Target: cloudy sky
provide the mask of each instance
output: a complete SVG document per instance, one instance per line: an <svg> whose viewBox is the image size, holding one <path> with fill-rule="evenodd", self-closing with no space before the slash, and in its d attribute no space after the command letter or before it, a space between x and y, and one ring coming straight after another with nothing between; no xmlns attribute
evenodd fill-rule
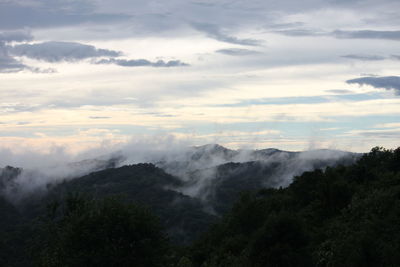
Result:
<svg viewBox="0 0 400 267"><path fill-rule="evenodd" d="M400 132L400 4L398 0L367 1L359 0L168 0L113 0L0 0L0 148L13 150L34 149L45 151L56 147L75 152L99 146L111 146L135 140L167 137L196 145L218 143L233 148L253 147L258 148L272 147L290 150L301 150L324 147L363 152L377 145L392 148L399 146Z"/></svg>

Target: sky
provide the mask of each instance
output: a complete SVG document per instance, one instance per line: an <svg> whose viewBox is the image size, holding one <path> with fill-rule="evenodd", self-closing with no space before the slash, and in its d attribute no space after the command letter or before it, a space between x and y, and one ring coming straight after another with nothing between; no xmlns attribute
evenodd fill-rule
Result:
<svg viewBox="0 0 400 267"><path fill-rule="evenodd" d="M211 0L145 0L0 0L0 149L21 153L27 150L47 152L59 149L71 153L144 141L155 146L165 141L197 145L216 143L232 148L277 148L287 150L300 150L330 148L364 153L376 145L394 149L399 146L400 126L400 4L398 0L367 1L357 0Z"/></svg>

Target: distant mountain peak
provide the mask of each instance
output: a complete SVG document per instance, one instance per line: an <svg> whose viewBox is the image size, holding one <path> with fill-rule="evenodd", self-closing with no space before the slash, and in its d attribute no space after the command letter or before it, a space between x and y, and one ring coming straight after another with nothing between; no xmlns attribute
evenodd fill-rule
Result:
<svg viewBox="0 0 400 267"><path fill-rule="evenodd" d="M254 151L263 152L269 153L282 152L287 152L285 151L274 148L267 148L265 149L258 149Z"/></svg>
<svg viewBox="0 0 400 267"><path fill-rule="evenodd" d="M195 146L194 148L198 150L231 150L221 145L214 143L216 144L207 144L199 146Z"/></svg>
<svg viewBox="0 0 400 267"><path fill-rule="evenodd" d="M196 160L207 159L211 157L218 157L222 159L228 160L235 156L238 152L237 151L226 148L218 144L206 144L206 145L194 147L194 149L193 153L191 156L191 160Z"/></svg>

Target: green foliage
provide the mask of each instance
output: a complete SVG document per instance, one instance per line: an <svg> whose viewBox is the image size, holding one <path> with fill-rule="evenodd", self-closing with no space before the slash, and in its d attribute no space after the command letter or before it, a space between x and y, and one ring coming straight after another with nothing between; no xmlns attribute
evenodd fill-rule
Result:
<svg viewBox="0 0 400 267"><path fill-rule="evenodd" d="M28 252L28 245L32 232L31 225L33 222L26 221L16 208L4 198L0 197L0 266L5 266L9 267L18 266L28 266L30 259L26 256Z"/></svg>
<svg viewBox="0 0 400 267"><path fill-rule="evenodd" d="M37 250L37 266L165 266L168 249L166 238L162 232L158 222L147 210L131 204L125 204L114 198L108 198L101 200L90 200L77 196L69 196L63 206L52 206L48 218L44 224Z"/></svg>
<svg viewBox="0 0 400 267"><path fill-rule="evenodd" d="M205 230L216 217L206 213L198 201L169 189L179 185L180 181L150 164L142 164L101 171L52 187L48 196L41 202L26 203L25 209L17 209L5 199L0 198L0 266L32 266L32 261L25 252L28 245L32 245L31 251L37 266L147 266L201 267L316 266L337 267L341 266L400 266L400 172L400 149L390 150L377 147L364 155L354 165L332 167L305 173L295 178L289 187L243 192L231 210L189 247L172 246L158 221L143 205L154 211L169 234L184 244ZM228 164L220 167L215 196L207 201L221 202L213 205L221 211L228 209L241 188L252 190L260 187L260 176L267 175L268 170L257 172L255 179L248 170L259 170L257 163L248 163L244 168L239 164ZM38 227L34 216L43 216L47 212L47 216ZM5 180L11 180L16 170L9 168ZM127 196L122 200L112 197L119 194ZM51 203L44 209L42 203ZM81 194L92 196L83 198ZM242 186L248 180L248 186Z"/></svg>
<svg viewBox="0 0 400 267"><path fill-rule="evenodd" d="M309 266L310 260L310 255L308 255L306 247L308 242L308 239L302 225L302 221L292 215L284 213L275 215L275 214L270 215L262 227L253 235L252 240L248 247L248 251L247 262L252 266Z"/></svg>
<svg viewBox="0 0 400 267"><path fill-rule="evenodd" d="M92 173L88 175L62 183L53 187L50 192L45 202L53 201L54 199L59 201L67 195L71 193L80 193L87 194L99 199L112 196L119 195L127 202L133 202L151 209L160 220L174 243L183 244L189 243L207 229L212 222L216 221L216 217L204 211L204 208L200 200L191 198L169 188L174 188L178 186L182 183L179 179L166 173L161 169L156 167L152 164L139 164L110 169Z"/></svg>
<svg viewBox="0 0 400 267"><path fill-rule="evenodd" d="M190 256L196 266L327 266L331 267L342 266L400 266L400 193L400 149L388 150L376 147L366 154L355 164L347 167L341 166L308 172L296 177L291 185L284 189L264 189L256 193L245 193L230 212L201 239L194 244Z"/></svg>
<svg viewBox="0 0 400 267"><path fill-rule="evenodd" d="M176 267L191 267L193 266L191 260L188 258L184 256L181 258L180 259L178 263L177 263Z"/></svg>

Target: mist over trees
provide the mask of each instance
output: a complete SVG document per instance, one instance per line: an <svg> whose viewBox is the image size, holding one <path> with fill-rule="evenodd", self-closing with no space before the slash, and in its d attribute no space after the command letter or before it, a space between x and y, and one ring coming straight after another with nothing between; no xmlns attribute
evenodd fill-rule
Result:
<svg viewBox="0 0 400 267"><path fill-rule="evenodd" d="M16 206L5 197L0 197L0 266L222 266L400 266L400 228L400 148L390 150L376 147L353 163L326 165L320 164L321 169L310 170L294 177L293 182L286 187L273 186L260 182L280 165L272 164L260 169L257 163L233 163L220 165L213 174L216 178L209 195L203 199L194 198L175 190L186 183L151 164L141 164L108 169L51 186L46 194L27 198ZM18 169L9 167L0 181L10 181L18 173ZM240 184L247 191L239 193Z"/></svg>
<svg viewBox="0 0 400 267"><path fill-rule="evenodd" d="M365 155L354 165L328 168L324 171L318 170L296 177L290 187L275 189L264 189L260 191L244 194L229 213L192 247L194 266L398 266L400 262L398 251L400 240L400 168L400 148L393 151L375 147L370 153Z"/></svg>
<svg viewBox="0 0 400 267"><path fill-rule="evenodd" d="M229 183L234 188L231 200L228 205L224 205L224 212L230 208L238 193L243 190L253 190L263 187L273 187L286 186L290 184L294 176L319 168L341 164L347 165L353 163L361 154L325 149L297 152L284 151L276 149L246 150L232 150L216 144L211 144L195 147L166 144L139 144L135 143L126 145L117 151L103 151L104 155L98 151L88 152L88 158L80 156L72 156L57 152L48 154L26 154L4 155L0 153L0 162L14 162L14 167L0 169L2 175L0 193L14 203L27 198L27 196L46 192L55 185L96 172L107 169L145 163L150 163L181 181L180 185L174 186L174 190L196 199L206 200L211 203L217 201L213 199L214 191L218 191L218 187L227 187ZM214 209L220 209L220 207L210 207Z"/></svg>

